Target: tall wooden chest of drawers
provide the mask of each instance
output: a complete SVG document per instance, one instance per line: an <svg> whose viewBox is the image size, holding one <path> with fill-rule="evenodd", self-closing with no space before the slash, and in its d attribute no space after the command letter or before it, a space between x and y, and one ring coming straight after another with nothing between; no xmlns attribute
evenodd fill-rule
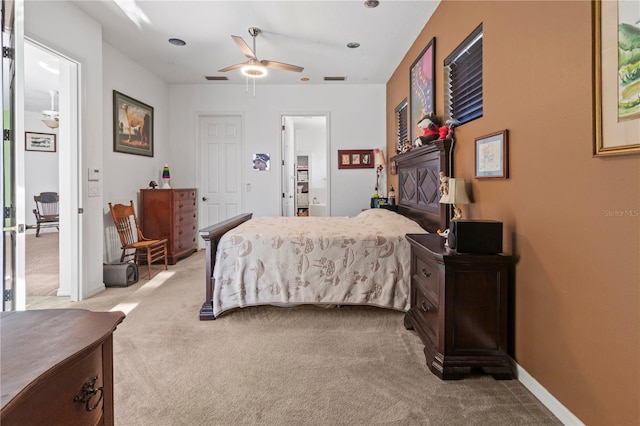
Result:
<svg viewBox="0 0 640 426"><path fill-rule="evenodd" d="M411 245L411 306L404 319L405 327L416 331L425 345L424 351L427 363L432 372L442 379L459 379L474 369L480 369L498 379L512 379L512 368L510 358L507 353L508 325L508 289L512 257L507 255L459 254L444 246L444 239L436 234L408 234L406 238Z"/></svg>
<svg viewBox="0 0 640 426"><path fill-rule="evenodd" d="M188 256L197 250L197 212L196 189L192 188L180 189L141 189L140 194L140 224L143 234L148 239L168 239L168 263L175 264L180 258Z"/></svg>
<svg viewBox="0 0 640 426"><path fill-rule="evenodd" d="M2 369L0 375L1 400L0 411L0 420L3 426L55 425L114 425L113 352L113 340L112 333L125 316L122 312L94 312L78 309L50 309L15 312L4 312L0 314L2 358Z"/></svg>

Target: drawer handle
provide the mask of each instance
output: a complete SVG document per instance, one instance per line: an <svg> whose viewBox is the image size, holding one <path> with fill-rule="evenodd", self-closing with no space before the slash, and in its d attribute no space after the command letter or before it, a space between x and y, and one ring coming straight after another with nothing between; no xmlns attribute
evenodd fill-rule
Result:
<svg viewBox="0 0 640 426"><path fill-rule="evenodd" d="M430 271L429 273L424 267L421 272L422 272L422 274L425 278L429 278L431 275Z"/></svg>
<svg viewBox="0 0 640 426"><path fill-rule="evenodd" d="M183 221L184 219L185 218L181 217L180 216L179 221Z"/></svg>
<svg viewBox="0 0 640 426"><path fill-rule="evenodd" d="M82 388L79 394L74 397L74 402L85 403L85 407L86 411L90 412L97 408L100 403L103 399L104 393L103 387L95 388L95 384L97 380L98 376L95 376L89 381L83 384ZM101 394L95 404L91 407L90 403L94 396L99 393Z"/></svg>
<svg viewBox="0 0 640 426"><path fill-rule="evenodd" d="M183 206L183 204L179 204L179 208L182 208Z"/></svg>
<svg viewBox="0 0 640 426"><path fill-rule="evenodd" d="M432 307L427 306L423 300L421 304L421 309L425 312L429 312L431 308Z"/></svg>

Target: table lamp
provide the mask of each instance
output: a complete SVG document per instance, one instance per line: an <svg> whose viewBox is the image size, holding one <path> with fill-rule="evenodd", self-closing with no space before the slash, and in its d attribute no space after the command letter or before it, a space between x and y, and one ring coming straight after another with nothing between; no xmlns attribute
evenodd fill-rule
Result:
<svg viewBox="0 0 640 426"><path fill-rule="evenodd" d="M469 199L466 192L464 179L458 178L450 178L448 181L448 188L445 193L444 191L439 203L452 205L454 214L451 220L457 220L462 218L462 212L455 204L469 204Z"/></svg>

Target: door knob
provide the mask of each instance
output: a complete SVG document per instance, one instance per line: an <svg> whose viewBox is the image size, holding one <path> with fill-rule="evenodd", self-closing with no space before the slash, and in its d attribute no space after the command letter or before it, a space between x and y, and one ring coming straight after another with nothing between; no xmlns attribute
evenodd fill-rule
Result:
<svg viewBox="0 0 640 426"><path fill-rule="evenodd" d="M203 201L207 201L208 199L208 197L204 197L203 195L202 200Z"/></svg>

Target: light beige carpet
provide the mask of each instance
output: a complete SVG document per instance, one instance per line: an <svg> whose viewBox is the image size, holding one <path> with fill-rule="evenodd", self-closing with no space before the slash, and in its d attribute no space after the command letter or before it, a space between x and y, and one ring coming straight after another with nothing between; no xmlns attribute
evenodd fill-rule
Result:
<svg viewBox="0 0 640 426"><path fill-rule="evenodd" d="M128 288L112 288L83 302L58 303L57 307L70 307L97 310L125 310L129 314L114 333L115 416L117 425L497 425L555 425L560 423L519 381L497 381L489 376L475 376L459 381L441 381L427 369L420 339L414 332L405 330L401 312L365 307L322 308L313 306L292 308L258 307L233 311L213 321L199 322L198 313L204 298L204 252L199 252L145 281Z"/></svg>
<svg viewBox="0 0 640 426"><path fill-rule="evenodd" d="M32 234L27 234L25 241L25 269L26 291L27 296L55 296L59 287L59 232L53 232L41 231L39 238Z"/></svg>

